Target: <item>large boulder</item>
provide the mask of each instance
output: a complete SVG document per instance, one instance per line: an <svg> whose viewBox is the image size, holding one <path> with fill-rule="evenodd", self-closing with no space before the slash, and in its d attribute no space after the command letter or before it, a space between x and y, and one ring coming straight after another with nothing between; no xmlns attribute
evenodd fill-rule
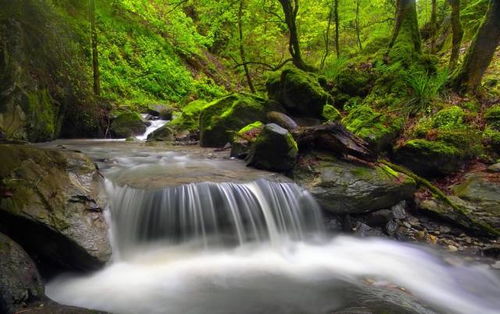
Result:
<svg viewBox="0 0 500 314"><path fill-rule="evenodd" d="M174 132L170 126L168 125L164 125L147 136L147 141L174 141L175 139Z"/></svg>
<svg viewBox="0 0 500 314"><path fill-rule="evenodd" d="M295 173L295 179L312 193L324 209L335 214L358 214L391 207L405 199L411 199L416 189L416 184L413 179L384 165L369 167L345 162L326 155L319 154L315 156L310 155L302 158Z"/></svg>
<svg viewBox="0 0 500 314"><path fill-rule="evenodd" d="M232 94L219 99L211 103L203 109L200 115L200 145L206 147L219 147L223 146L227 143L232 142L233 134L248 124L257 121L265 121L269 107L268 103L265 99L251 95L245 94Z"/></svg>
<svg viewBox="0 0 500 314"><path fill-rule="evenodd" d="M462 183L452 186L452 191L460 198L472 204L475 209L471 214L478 220L486 223L497 229L500 234L500 173L496 172L473 172L465 175L464 181Z"/></svg>
<svg viewBox="0 0 500 314"><path fill-rule="evenodd" d="M450 174L458 170L463 163L464 159L459 149L446 143L439 141L431 141L423 139L415 139L406 142L396 148L394 155L394 159L397 163L401 164L410 169L419 175L426 177L435 177Z"/></svg>
<svg viewBox="0 0 500 314"><path fill-rule="evenodd" d="M289 112L294 115L321 118L324 106L331 101L331 97L320 85L316 76L297 69L284 69L281 74L277 73L267 81L266 86L268 92L269 98L279 103Z"/></svg>
<svg viewBox="0 0 500 314"><path fill-rule="evenodd" d="M91 160L81 153L70 151L38 148L30 145L1 144L0 149L0 218L0 231L6 234L22 246L33 257L44 276L50 276L54 271L67 270L83 271L97 269L105 263L110 255L110 245L108 239L108 230L103 211L105 203L102 192L102 177Z"/></svg>
<svg viewBox="0 0 500 314"><path fill-rule="evenodd" d="M14 313L19 309L32 302L38 301L44 297L44 287L40 276L34 263L25 251L16 243L0 232L0 313Z"/></svg>
<svg viewBox="0 0 500 314"><path fill-rule="evenodd" d="M292 169L295 165L296 159L298 152L298 148L297 144L289 131L274 123L270 123L265 126L262 131L257 137L251 146L247 159L247 165L266 170L277 171L287 171Z"/></svg>
<svg viewBox="0 0 500 314"><path fill-rule="evenodd" d="M146 130L146 125L139 114L134 112L125 112L118 115L111 123L110 130L113 136L117 138L127 138L132 136L144 134Z"/></svg>
<svg viewBox="0 0 500 314"><path fill-rule="evenodd" d="M204 108L210 105L210 103L203 99L199 99L190 102L182 108L180 112L178 112L174 115L173 120L168 124L173 128L179 131L184 131L195 132L199 130L199 119L200 115Z"/></svg>

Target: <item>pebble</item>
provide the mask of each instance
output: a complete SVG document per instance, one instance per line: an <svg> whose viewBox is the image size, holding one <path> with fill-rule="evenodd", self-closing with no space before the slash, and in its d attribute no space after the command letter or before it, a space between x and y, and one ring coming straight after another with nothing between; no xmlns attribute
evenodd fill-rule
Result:
<svg viewBox="0 0 500 314"><path fill-rule="evenodd" d="M457 252L458 250L458 248L456 246L452 245L448 245L448 251L453 252Z"/></svg>

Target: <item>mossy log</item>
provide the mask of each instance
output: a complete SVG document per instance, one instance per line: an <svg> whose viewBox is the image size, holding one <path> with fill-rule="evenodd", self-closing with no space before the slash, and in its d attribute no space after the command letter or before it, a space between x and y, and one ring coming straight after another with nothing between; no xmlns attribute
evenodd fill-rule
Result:
<svg viewBox="0 0 500 314"><path fill-rule="evenodd" d="M300 148L313 148L332 152L341 157L346 157L351 156L369 162L377 160L377 154L370 150L367 142L347 130L341 123L332 122L316 126L299 128L293 131L292 134L294 137Z"/></svg>

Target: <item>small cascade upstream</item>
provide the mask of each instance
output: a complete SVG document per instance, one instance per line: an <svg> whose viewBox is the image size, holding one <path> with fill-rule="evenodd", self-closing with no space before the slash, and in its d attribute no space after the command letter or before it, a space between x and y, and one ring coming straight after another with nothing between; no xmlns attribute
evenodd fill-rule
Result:
<svg viewBox="0 0 500 314"><path fill-rule="evenodd" d="M144 141L147 139L148 135L152 133L163 126L168 122L168 120L164 120L159 119L155 120L149 120L150 124L151 123L146 129L145 133L136 137L136 139L141 140L139 141ZM149 115L143 113L142 117L145 118Z"/></svg>
<svg viewBox="0 0 500 314"><path fill-rule="evenodd" d="M375 313L476 313L487 314L500 313L500 279L484 266L470 266L462 263L450 264L434 251L413 245L382 239L360 239L344 236L333 237L324 231L320 210L311 195L296 184L253 178L242 172L248 182L230 183L220 179L238 177L238 174L222 172L221 161L196 161L180 154L144 151L131 153L115 148L86 148L88 152L109 163L99 165L106 177L106 191L109 197L110 235L113 248L113 260L102 270L85 276L65 275L47 284L46 292L49 297L60 303L115 313L174 314L290 313L297 314L335 313L344 309L368 308ZM172 185L160 185L159 177L180 183ZM187 171L192 172L189 178L174 179ZM206 179L209 175L220 180L216 183ZM193 183L192 178L202 179Z"/></svg>

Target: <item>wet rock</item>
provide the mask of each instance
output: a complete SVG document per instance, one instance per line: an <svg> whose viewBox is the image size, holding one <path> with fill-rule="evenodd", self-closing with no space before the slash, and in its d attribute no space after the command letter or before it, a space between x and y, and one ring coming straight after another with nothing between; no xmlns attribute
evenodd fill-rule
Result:
<svg viewBox="0 0 500 314"><path fill-rule="evenodd" d="M353 230L355 234L360 236L363 237L383 237L385 236L382 232L363 223L359 222L358 223Z"/></svg>
<svg viewBox="0 0 500 314"><path fill-rule="evenodd" d="M200 145L206 147L221 147L232 140L234 133L250 123L257 121L265 121L268 109L268 102L261 98L255 96L244 94L232 94L215 101L204 107L201 112L199 120L200 124Z"/></svg>
<svg viewBox="0 0 500 314"><path fill-rule="evenodd" d="M296 181L305 186L315 197L324 209L335 214L358 214L391 207L404 200L412 198L416 188L415 181L402 173L398 173L386 166L376 166L372 168L362 165L358 165L338 160L328 155L305 156L300 162L294 174Z"/></svg>
<svg viewBox="0 0 500 314"><path fill-rule="evenodd" d="M34 263L25 251L19 245L3 234L0 233L0 313L13 313L27 304L44 298L44 287L37 269Z"/></svg>
<svg viewBox="0 0 500 314"><path fill-rule="evenodd" d="M127 138L132 136L144 134L146 130L146 125L143 121L140 115L134 112L126 112L118 115L111 123L110 130L114 137L119 138Z"/></svg>
<svg viewBox="0 0 500 314"><path fill-rule="evenodd" d="M106 314L106 312L99 311L80 308L64 305L58 304L50 300L47 300L42 303L34 304L22 310L22 314Z"/></svg>
<svg viewBox="0 0 500 314"><path fill-rule="evenodd" d="M406 209L406 201L403 201L395 205L391 208L394 218L399 219L405 219L407 216Z"/></svg>
<svg viewBox="0 0 500 314"><path fill-rule="evenodd" d="M470 203L475 208L471 213L475 219L485 222L500 231L500 173L475 172L467 174L463 183L453 186L452 189L458 197Z"/></svg>
<svg viewBox="0 0 500 314"><path fill-rule="evenodd" d="M267 81L266 86L268 92L269 98L283 105L286 110L292 114L309 117L315 117L320 118L322 114L324 105L331 101L331 97L323 89L320 85L316 76L297 69L284 69L281 73L277 73Z"/></svg>
<svg viewBox="0 0 500 314"><path fill-rule="evenodd" d="M259 121L256 121L247 125L241 129L237 132L236 132L231 145L231 152L229 156L243 159L247 156L252 142L254 142L257 137L262 131L264 127L263 123Z"/></svg>
<svg viewBox="0 0 500 314"><path fill-rule="evenodd" d="M394 216L391 210L386 209L382 209L368 214L365 221L369 226L373 227L377 227L386 225L390 220L394 218Z"/></svg>
<svg viewBox="0 0 500 314"><path fill-rule="evenodd" d="M160 128L152 132L152 133L148 135L147 140L148 141L173 141L175 140L174 131L167 125L165 125Z"/></svg>
<svg viewBox="0 0 500 314"><path fill-rule="evenodd" d="M2 192L0 196L0 231L6 234L20 244L36 261L42 275L49 276L53 273L62 270L91 270L99 268L109 258L110 250L107 233L107 227L102 210L105 205L102 195L101 177L92 161L83 154L67 150L43 149L28 145L2 144L0 148L0 184Z"/></svg>
<svg viewBox="0 0 500 314"><path fill-rule="evenodd" d="M290 131L297 129L298 127L297 123L290 117L287 115L283 113L275 111L272 111L267 113L266 117L267 117L269 123L274 123Z"/></svg>
<svg viewBox="0 0 500 314"><path fill-rule="evenodd" d="M273 123L271 123L266 125L262 131L251 146L250 151L246 159L247 165L266 170L279 171L287 171L292 169L295 165L298 149L297 144L290 133L285 129Z"/></svg>

